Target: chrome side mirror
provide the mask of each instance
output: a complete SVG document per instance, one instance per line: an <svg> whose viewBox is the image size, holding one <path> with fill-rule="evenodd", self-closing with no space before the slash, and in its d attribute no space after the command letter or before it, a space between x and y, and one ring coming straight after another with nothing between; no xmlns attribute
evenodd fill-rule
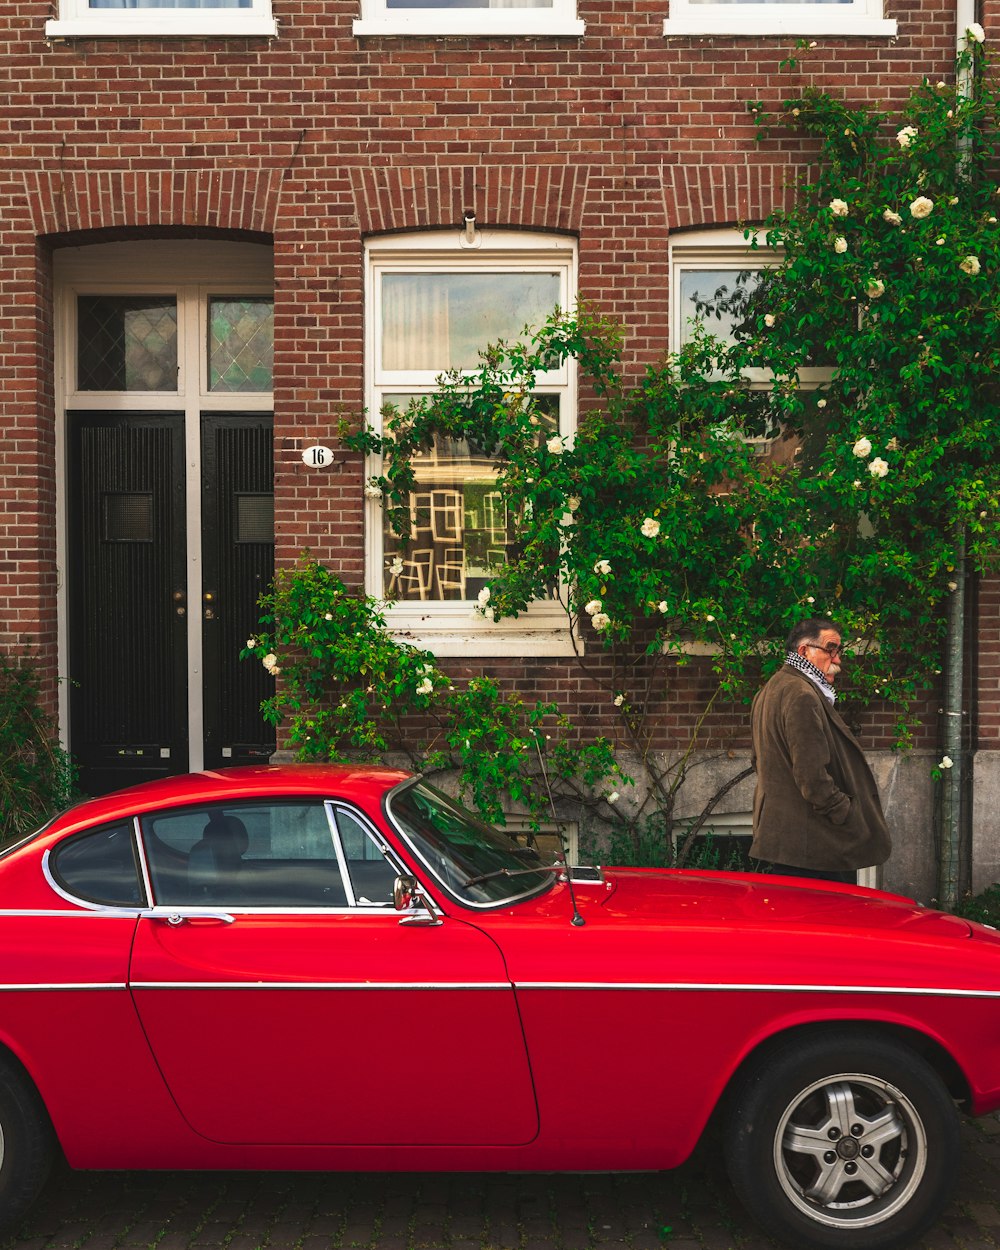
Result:
<svg viewBox="0 0 1000 1250"><path fill-rule="evenodd" d="M393 902L395 910L409 912L411 908L419 906L424 910L401 917L400 925L425 927L440 926L443 922L435 912L424 895L416 877L409 875L400 875L395 878L393 889Z"/></svg>

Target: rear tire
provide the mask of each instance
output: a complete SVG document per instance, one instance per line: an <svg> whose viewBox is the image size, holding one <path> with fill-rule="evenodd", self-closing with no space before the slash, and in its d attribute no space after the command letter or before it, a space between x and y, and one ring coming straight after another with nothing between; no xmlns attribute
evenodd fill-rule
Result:
<svg viewBox="0 0 1000 1250"><path fill-rule="evenodd" d="M55 1153L55 1138L49 1119L38 1093L19 1065L6 1056L0 1056L0 1230L9 1230L17 1225L40 1193L50 1172Z"/></svg>
<svg viewBox="0 0 1000 1250"><path fill-rule="evenodd" d="M741 1077L726 1124L725 1151L731 1182L744 1205L769 1233L794 1245L822 1250L887 1250L912 1243L936 1221L949 1201L958 1178L960 1138L956 1108L936 1071L915 1052L870 1030L834 1029L814 1037L793 1037L755 1059Z"/></svg>

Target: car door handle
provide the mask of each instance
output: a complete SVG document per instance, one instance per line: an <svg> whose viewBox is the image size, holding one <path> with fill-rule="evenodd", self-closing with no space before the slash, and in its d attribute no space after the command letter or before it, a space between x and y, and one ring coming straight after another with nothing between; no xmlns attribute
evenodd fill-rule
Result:
<svg viewBox="0 0 1000 1250"><path fill-rule="evenodd" d="M222 912L192 912L159 911L151 913L151 918L165 923L174 927L184 924L200 925L213 924L231 924L235 921L232 915Z"/></svg>

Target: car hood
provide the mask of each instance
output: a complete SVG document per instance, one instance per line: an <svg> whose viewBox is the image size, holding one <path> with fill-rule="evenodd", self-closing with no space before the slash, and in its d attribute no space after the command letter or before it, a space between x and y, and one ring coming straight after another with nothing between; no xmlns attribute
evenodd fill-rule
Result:
<svg viewBox="0 0 1000 1250"><path fill-rule="evenodd" d="M711 928L715 927L847 930L907 930L922 937L968 939L974 930L966 920L924 907L913 900L881 891L780 876L667 870L609 869L606 876L611 887L602 903L607 916L632 921Z"/></svg>

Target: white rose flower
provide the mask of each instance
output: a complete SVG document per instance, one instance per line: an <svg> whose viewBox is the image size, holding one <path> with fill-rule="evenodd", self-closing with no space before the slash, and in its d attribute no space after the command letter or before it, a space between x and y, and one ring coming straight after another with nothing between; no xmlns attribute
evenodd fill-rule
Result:
<svg viewBox="0 0 1000 1250"><path fill-rule="evenodd" d="M277 664L277 656L273 653L267 653L261 660L263 666L269 671L273 670Z"/></svg>
<svg viewBox="0 0 1000 1250"><path fill-rule="evenodd" d="M254 649L257 644L257 640L253 638L247 639L246 645L247 649Z"/></svg>
<svg viewBox="0 0 1000 1250"><path fill-rule="evenodd" d="M873 477L884 478L887 474L889 470L889 465L885 460L879 457L875 457L869 464L869 472Z"/></svg>
<svg viewBox="0 0 1000 1250"><path fill-rule="evenodd" d="M605 559L600 559L594 564L593 569L594 573L604 576L611 574L611 565L609 561Z"/></svg>
<svg viewBox="0 0 1000 1250"><path fill-rule="evenodd" d="M939 764L939 768L944 769L948 769L953 767L953 759L945 754Z"/></svg>
<svg viewBox="0 0 1000 1250"><path fill-rule="evenodd" d="M433 682L428 678L424 678L416 688L416 694L421 696L431 694L433 691Z"/></svg>
<svg viewBox="0 0 1000 1250"><path fill-rule="evenodd" d="M815 603L815 598L812 596L807 596L806 602L811 605Z"/></svg>
<svg viewBox="0 0 1000 1250"><path fill-rule="evenodd" d="M660 522L653 518L648 517L643 520L641 528L642 535L651 539L656 537L660 531Z"/></svg>
<svg viewBox="0 0 1000 1250"><path fill-rule="evenodd" d="M974 22L969 24L966 30L966 34L967 42L983 43L985 40L985 31L982 25L978 22Z"/></svg>
<svg viewBox="0 0 1000 1250"><path fill-rule="evenodd" d="M832 214L836 217L846 217L849 211L847 202L838 198L834 198L830 203L829 207Z"/></svg>
<svg viewBox="0 0 1000 1250"><path fill-rule="evenodd" d="M482 610L482 615L486 620L495 621L495 610L491 605L487 605Z"/></svg>
<svg viewBox="0 0 1000 1250"><path fill-rule="evenodd" d="M894 225L900 225L902 222L902 217L894 211L887 208L884 211L882 215L884 220L888 223Z"/></svg>
<svg viewBox="0 0 1000 1250"><path fill-rule="evenodd" d="M669 605L667 601L664 600L659 602L658 607L658 611L662 614L667 614L669 611Z"/></svg>
<svg viewBox="0 0 1000 1250"><path fill-rule="evenodd" d="M915 127L907 126L899 130L896 135L896 140L900 147L904 149L908 148L919 133Z"/></svg>
<svg viewBox="0 0 1000 1250"><path fill-rule="evenodd" d="M619 792L613 791L607 796L607 800L609 804L614 804L618 802L620 798Z"/></svg>
<svg viewBox="0 0 1000 1250"><path fill-rule="evenodd" d="M775 325L776 317L772 314L765 314L764 319L764 323L766 327L771 328Z"/></svg>
<svg viewBox="0 0 1000 1250"><path fill-rule="evenodd" d="M601 612L603 606L601 600L595 599L588 602L585 606L584 611L589 615L593 616L596 614Z"/></svg>
<svg viewBox="0 0 1000 1250"><path fill-rule="evenodd" d="M491 595L491 591L488 586L481 589L478 594L477 599L480 606L484 606L489 602Z"/></svg>
<svg viewBox="0 0 1000 1250"><path fill-rule="evenodd" d="M706 614L706 622L714 622L716 617L712 614Z"/></svg>
<svg viewBox="0 0 1000 1250"><path fill-rule="evenodd" d="M616 707L621 707L624 702L624 694L619 694L615 696L613 702Z"/></svg>
<svg viewBox="0 0 1000 1250"><path fill-rule="evenodd" d="M372 499L381 499L383 495L382 489L377 481L369 480L365 485L364 491L365 497Z"/></svg>
<svg viewBox="0 0 1000 1250"><path fill-rule="evenodd" d="M911 216L916 219L922 219L929 216L934 206L934 202L929 198L925 196L918 197L910 204L909 209Z"/></svg>
<svg viewBox="0 0 1000 1250"><path fill-rule="evenodd" d="M848 249L848 244L846 238L839 236L834 240L833 249L838 254L844 254Z"/></svg>
<svg viewBox="0 0 1000 1250"><path fill-rule="evenodd" d="M397 555L391 562L389 566L390 573L394 576L399 576L403 571L404 566L402 558Z"/></svg>
<svg viewBox="0 0 1000 1250"><path fill-rule="evenodd" d="M596 612L591 618L593 627L599 631L605 630L611 623L609 616L602 612Z"/></svg>
<svg viewBox="0 0 1000 1250"><path fill-rule="evenodd" d="M881 297L885 292L885 285L883 281L879 279L870 279L866 285L866 293L870 299L876 299Z"/></svg>
<svg viewBox="0 0 1000 1250"><path fill-rule="evenodd" d="M562 439L558 436L553 436L546 441L546 448L551 454L558 455L562 453L564 449Z"/></svg>
<svg viewBox="0 0 1000 1250"><path fill-rule="evenodd" d="M821 409L826 407L828 401L824 398L822 398L817 401L817 407Z"/></svg>
<svg viewBox="0 0 1000 1250"><path fill-rule="evenodd" d="M577 511L581 505L581 501L580 497L571 497L567 499L567 508L572 512Z"/></svg>
<svg viewBox="0 0 1000 1250"><path fill-rule="evenodd" d="M977 256L969 255L960 262L959 267L966 273L972 276L979 274L981 270L981 265Z"/></svg>
<svg viewBox="0 0 1000 1250"><path fill-rule="evenodd" d="M872 449L872 445L870 441L867 437L862 437L857 440L852 449L854 456L861 458L867 458L871 453Z"/></svg>

